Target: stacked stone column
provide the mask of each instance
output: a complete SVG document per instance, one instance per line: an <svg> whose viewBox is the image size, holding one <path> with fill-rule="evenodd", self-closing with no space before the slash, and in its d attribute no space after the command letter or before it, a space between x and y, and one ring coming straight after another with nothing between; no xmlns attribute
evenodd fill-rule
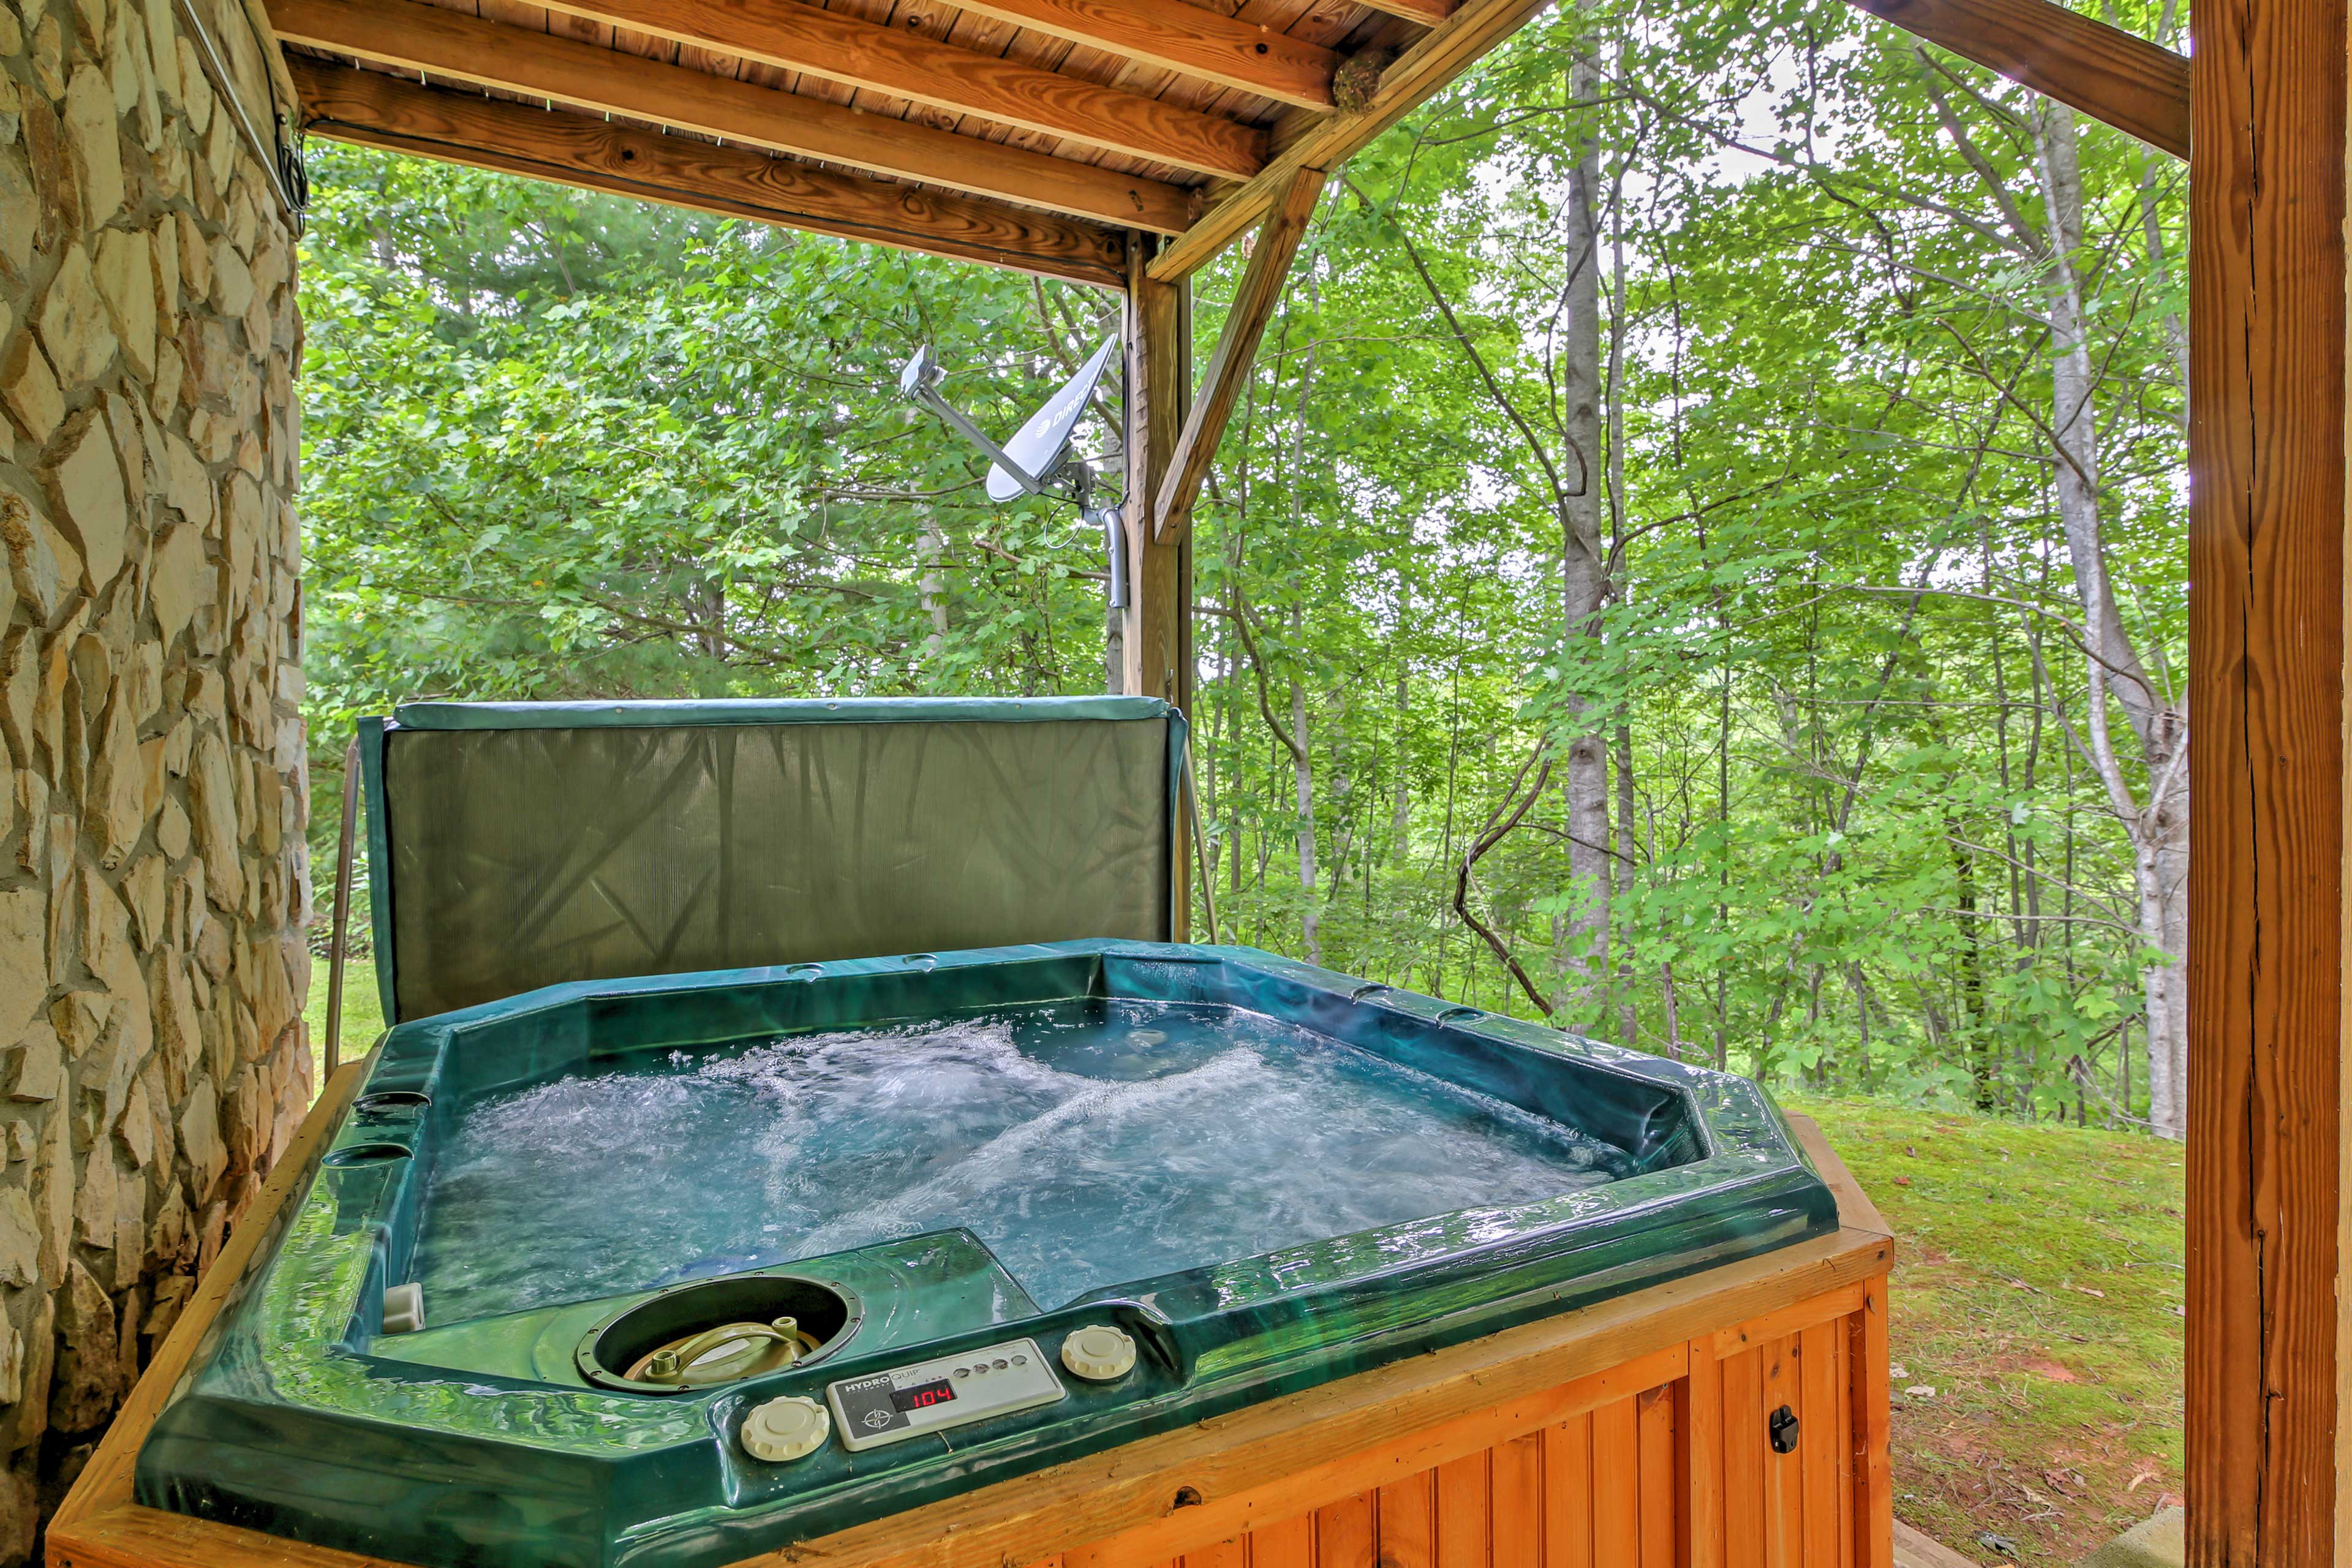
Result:
<svg viewBox="0 0 2352 1568"><path fill-rule="evenodd" d="M0 0L0 1565L28 1560L37 1519L62 1491L308 1105L312 1073L299 1014L309 978L299 578L296 247L288 218L173 0ZM266 135L272 106L257 46L237 0L196 0L237 90Z"/></svg>

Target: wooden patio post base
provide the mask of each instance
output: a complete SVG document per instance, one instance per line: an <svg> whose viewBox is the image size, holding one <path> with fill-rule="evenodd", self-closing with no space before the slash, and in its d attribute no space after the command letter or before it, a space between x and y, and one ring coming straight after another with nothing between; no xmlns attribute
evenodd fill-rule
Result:
<svg viewBox="0 0 2352 1568"><path fill-rule="evenodd" d="M816 1562L838 1568L1892 1568L1885 1287L1894 1247L1884 1222L1810 1122L1797 1119L1801 1140L1837 1194L1843 1226L1836 1234L1379 1369L747 1561L767 1568ZM55 1568L385 1568L387 1562L153 1510L132 1500L132 1465L148 1429L359 1079L362 1063L338 1072L248 1216L173 1330L48 1530L46 1560Z"/></svg>

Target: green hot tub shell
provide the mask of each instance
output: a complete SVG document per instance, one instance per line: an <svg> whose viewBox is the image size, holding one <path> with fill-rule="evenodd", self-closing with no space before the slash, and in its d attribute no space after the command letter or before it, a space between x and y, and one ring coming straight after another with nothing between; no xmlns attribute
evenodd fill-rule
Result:
<svg viewBox="0 0 2352 1568"><path fill-rule="evenodd" d="M1752 1083L1242 949L1094 941L560 985L403 1025L386 1036L359 1092L154 1426L136 1464L137 1498L151 1505L382 1557L434 1564L624 1564L683 1568L725 1563L1298 1389L1834 1230L1835 1203L1769 1100ZM1538 1201L1447 1214L1116 1286L1042 1311L969 1231L943 1230L728 1277L749 1300L783 1279L815 1282L844 1306L825 1353L803 1364L699 1392L638 1393L599 1369L592 1346L664 1313L666 1298L709 1281L533 1309L394 1335L382 1331L384 1289L409 1278L436 1150L462 1109L488 1094L659 1054L714 1049L743 1041L1090 997L1230 1007L1267 1016L1563 1123L1622 1151L1623 1178ZM783 1394L823 1399L829 1383L1022 1338L1050 1360L1077 1326L1108 1321L1126 1330L1141 1351L1135 1372L1108 1385L1071 1379L1052 1405L854 1454L835 1443L790 1465L751 1459L737 1442L747 1410Z"/></svg>

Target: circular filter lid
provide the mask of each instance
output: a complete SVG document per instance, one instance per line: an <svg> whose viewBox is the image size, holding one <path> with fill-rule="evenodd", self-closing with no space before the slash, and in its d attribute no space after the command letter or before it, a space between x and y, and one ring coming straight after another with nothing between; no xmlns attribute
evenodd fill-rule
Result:
<svg viewBox="0 0 2352 1568"><path fill-rule="evenodd" d="M823 1447L830 1435L830 1417L824 1407L806 1397L788 1396L769 1401L753 1408L746 1416L740 1438L743 1449L755 1458L772 1462L783 1462L803 1458Z"/></svg>
<svg viewBox="0 0 2352 1568"><path fill-rule="evenodd" d="M1093 1324L1075 1329L1063 1342L1060 1356L1065 1366L1074 1374L1090 1381L1110 1381L1125 1375L1135 1365L1136 1349L1133 1339L1116 1326Z"/></svg>

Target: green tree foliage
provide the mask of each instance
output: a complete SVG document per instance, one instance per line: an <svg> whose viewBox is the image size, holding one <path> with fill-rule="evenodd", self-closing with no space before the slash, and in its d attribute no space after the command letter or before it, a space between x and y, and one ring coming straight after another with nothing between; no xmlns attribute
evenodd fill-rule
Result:
<svg viewBox="0 0 2352 1568"><path fill-rule="evenodd" d="M2181 170L1826 0L1736 7L1601 1L1549 16L1334 178L1197 513L1202 661L1194 727L1220 933L1382 979L1779 1079L2131 1125L2148 1115L2148 1008L2181 955L2161 920L2179 877L2163 847L2187 796L2170 767L2185 626ZM306 266L310 702L321 794L332 791L351 717L409 697L1099 690L1105 656L1097 546L1065 508L986 505L975 454L894 396L893 370L919 342L937 344L954 399L1004 431L1118 322L1100 292L340 149L322 154ZM1603 944L1582 924L1565 783L1579 744L1607 791ZM1564 517L1597 492L1609 582L1595 614L1563 612ZM1584 268L1599 279L1599 364L1579 365L1570 305ZM1241 267L1234 254L1198 279L1203 356ZM2084 562L2104 561L2116 628L2103 633ZM1115 388L1082 438L1097 454L1117 443ZM2060 491L2083 478L2096 553ZM2112 18L2168 37L2175 16Z"/></svg>
<svg viewBox="0 0 2352 1568"><path fill-rule="evenodd" d="M325 153L305 260L308 596L313 725L323 736L348 733L351 716L426 692L520 698L992 689L1039 692L1100 686L1098 595L1069 572L1101 566L1069 519L1038 507L1000 512L979 496L971 456L882 390L916 343L930 340L958 370L955 395L999 423L1039 399L1068 371L1067 353L1116 329L1116 302L1095 290L1039 287L1024 279L338 148Z"/></svg>

